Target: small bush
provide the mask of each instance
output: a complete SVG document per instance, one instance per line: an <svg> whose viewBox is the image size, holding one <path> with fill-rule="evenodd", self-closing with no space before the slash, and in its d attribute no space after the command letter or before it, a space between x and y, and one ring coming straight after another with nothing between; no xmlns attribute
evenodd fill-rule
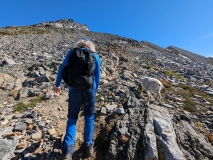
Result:
<svg viewBox="0 0 213 160"><path fill-rule="evenodd" d="M155 70L161 70L159 68L155 67L152 68Z"/></svg>
<svg viewBox="0 0 213 160"><path fill-rule="evenodd" d="M152 61L148 58L146 58L147 63L148 62L150 62Z"/></svg>
<svg viewBox="0 0 213 160"><path fill-rule="evenodd" d="M142 67L146 69L149 69L153 67L149 65L148 65L143 65Z"/></svg>
<svg viewBox="0 0 213 160"><path fill-rule="evenodd" d="M97 102L98 101L100 100L102 96L99 94L96 98Z"/></svg>
<svg viewBox="0 0 213 160"><path fill-rule="evenodd" d="M206 83L202 82L198 82L198 85L202 86L203 85Z"/></svg>
<svg viewBox="0 0 213 160"><path fill-rule="evenodd" d="M14 111L22 112L26 109L28 108L23 102L19 102L16 107Z"/></svg>
<svg viewBox="0 0 213 160"><path fill-rule="evenodd" d="M194 99L190 98L194 96L194 95L198 95L202 97L202 99L205 99L211 103L211 105L213 105L213 101L212 97L203 91L200 90L192 87L192 86L184 84L178 84L177 87L183 88L179 90L175 93L181 95L185 100L183 101L184 105L184 109L185 109L192 112L197 112L197 110L196 105L200 105L196 102L192 100ZM203 109L201 110L205 111L206 110L202 110L204 109L206 108L204 107L208 105L203 104Z"/></svg>
<svg viewBox="0 0 213 160"><path fill-rule="evenodd" d="M141 93L143 90L141 85L140 84L137 88L138 93Z"/></svg>
<svg viewBox="0 0 213 160"><path fill-rule="evenodd" d="M184 107L183 108L188 111L191 112L197 112L197 108L196 105L198 104L191 99L188 98L183 101L184 105Z"/></svg>
<svg viewBox="0 0 213 160"><path fill-rule="evenodd" d="M172 82L169 81L164 79L165 80L159 79L158 80L164 85L165 89L166 87L167 89L172 87Z"/></svg>
<svg viewBox="0 0 213 160"><path fill-rule="evenodd" d="M165 70L162 72L168 76L173 76L178 79L183 80L184 79L183 76L179 75L176 74L168 70Z"/></svg>
<svg viewBox="0 0 213 160"><path fill-rule="evenodd" d="M168 76L173 76L173 72L172 72L168 70L165 70L162 72Z"/></svg>
<svg viewBox="0 0 213 160"><path fill-rule="evenodd" d="M180 75L175 75L174 74L175 78L182 80L184 80L184 77Z"/></svg>
<svg viewBox="0 0 213 160"><path fill-rule="evenodd" d="M204 133L207 137L210 143L213 145L213 135L203 127L203 125L198 121L194 121L195 127L204 132Z"/></svg>
<svg viewBox="0 0 213 160"><path fill-rule="evenodd" d="M28 104L26 104L23 102L19 102L14 110L15 111L22 112L28 108L34 108L37 104L38 103L42 102L43 98L44 97L36 97L38 98L31 99Z"/></svg>
<svg viewBox="0 0 213 160"><path fill-rule="evenodd" d="M203 127L203 131L207 137L210 143L213 145L213 135L208 131L204 128Z"/></svg>

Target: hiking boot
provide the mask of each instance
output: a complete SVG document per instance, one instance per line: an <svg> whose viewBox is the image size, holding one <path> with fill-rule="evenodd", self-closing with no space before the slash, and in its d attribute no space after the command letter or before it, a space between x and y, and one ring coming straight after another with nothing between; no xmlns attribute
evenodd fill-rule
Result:
<svg viewBox="0 0 213 160"><path fill-rule="evenodd" d="M62 151L63 155L62 160L72 160L72 156L74 152L74 145L68 145L67 147L63 148L62 147Z"/></svg>
<svg viewBox="0 0 213 160"><path fill-rule="evenodd" d="M68 153L64 155L63 160L72 160L72 154Z"/></svg>
<svg viewBox="0 0 213 160"><path fill-rule="evenodd" d="M85 145L86 152L88 156L92 156L93 152L93 144L89 144L91 145Z"/></svg>

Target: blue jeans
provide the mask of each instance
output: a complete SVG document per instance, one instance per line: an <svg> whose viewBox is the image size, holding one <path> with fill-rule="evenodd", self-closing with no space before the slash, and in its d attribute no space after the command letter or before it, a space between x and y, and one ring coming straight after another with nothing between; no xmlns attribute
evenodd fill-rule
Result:
<svg viewBox="0 0 213 160"><path fill-rule="evenodd" d="M94 113L95 105L96 93L94 88L92 87L91 89L85 90L72 89L69 93L68 112L68 118L66 130L66 135L65 135L63 144L62 148L62 152L65 153L71 153L71 155L74 151L74 144L76 137L76 124L81 106L82 105L84 105L84 117L85 121L84 130L84 144L89 145L93 144L94 123Z"/></svg>

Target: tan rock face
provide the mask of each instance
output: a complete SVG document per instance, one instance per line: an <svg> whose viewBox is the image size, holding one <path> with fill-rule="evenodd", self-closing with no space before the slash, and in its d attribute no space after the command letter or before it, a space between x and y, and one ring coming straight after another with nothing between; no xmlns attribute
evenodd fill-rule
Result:
<svg viewBox="0 0 213 160"><path fill-rule="evenodd" d="M39 132L35 132L37 133L32 134L32 139L37 140L41 139L42 135L43 134Z"/></svg>
<svg viewBox="0 0 213 160"><path fill-rule="evenodd" d="M16 149L21 149L26 148L26 146L27 144L23 142L20 142L16 147Z"/></svg>
<svg viewBox="0 0 213 160"><path fill-rule="evenodd" d="M33 126L32 124L29 124L27 127L28 130L32 130Z"/></svg>
<svg viewBox="0 0 213 160"><path fill-rule="evenodd" d="M14 84L12 83L13 79L14 78L7 74L0 74L0 88L4 89L8 89L11 90L13 88Z"/></svg>
<svg viewBox="0 0 213 160"><path fill-rule="evenodd" d="M16 98L18 94L22 87L21 83L20 85L16 87L11 91L10 95L14 97L12 98Z"/></svg>
<svg viewBox="0 0 213 160"><path fill-rule="evenodd" d="M55 128L51 128L53 129L48 130L48 134L52 135L56 134Z"/></svg>

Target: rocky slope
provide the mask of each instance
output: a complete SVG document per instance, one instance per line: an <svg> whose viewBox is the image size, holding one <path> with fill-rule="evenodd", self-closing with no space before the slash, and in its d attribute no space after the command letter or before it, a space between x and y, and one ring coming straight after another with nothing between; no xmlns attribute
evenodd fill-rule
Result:
<svg viewBox="0 0 213 160"><path fill-rule="evenodd" d="M187 51L183 49L177 48L179 47L170 46L166 48L168 49L175 53L176 54L184 56L185 58L189 58L191 60L200 62L204 63L208 63L212 62L211 58L207 58L203 56Z"/></svg>
<svg viewBox="0 0 213 160"><path fill-rule="evenodd" d="M213 113L213 66L193 59L184 57L172 50L167 50L147 42L140 42L115 35L90 32L85 25L81 25L70 20L62 20L55 22L47 22L32 26L18 27L8 27L0 29L0 136L0 156L3 160L12 159L61 159L61 152L60 148L67 120L67 86L62 82L63 92L59 97L53 97L53 87L57 71L64 56L77 40L83 37L89 38L96 44L97 52L101 59L101 81L97 95L95 129L95 151L91 159L101 160L106 159L151 160L156 159L176 160L191 159L196 160L213 159L213 127L212 123ZM157 78L165 85L166 92L162 93L163 97L162 105L154 101L148 102L146 93L142 92L141 87L137 82L137 78L144 75ZM80 112L78 122L77 137L73 159L87 159L83 146L83 116ZM73 27L69 27L71 23Z"/></svg>

